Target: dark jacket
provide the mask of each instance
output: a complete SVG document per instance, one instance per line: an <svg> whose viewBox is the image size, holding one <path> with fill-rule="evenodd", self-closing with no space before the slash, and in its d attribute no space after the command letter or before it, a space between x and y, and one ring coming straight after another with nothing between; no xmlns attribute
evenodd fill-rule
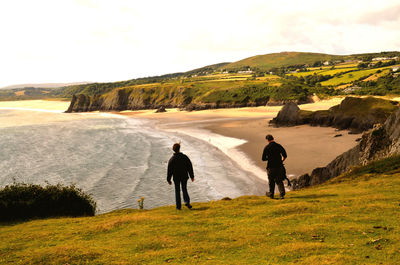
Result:
<svg viewBox="0 0 400 265"><path fill-rule="evenodd" d="M275 142L271 142L266 146L265 147L262 156L262 160L264 161L268 161L267 165L267 169L270 168L279 168L283 166L282 157L285 158L287 157L287 154L284 148L279 144Z"/></svg>
<svg viewBox="0 0 400 265"><path fill-rule="evenodd" d="M171 181L171 177L173 176L173 180L175 181L180 180L186 180L189 178L188 174L193 180L194 176L192 164L189 158L184 154L179 152L180 153L174 153L172 157L170 159L168 163L167 182Z"/></svg>

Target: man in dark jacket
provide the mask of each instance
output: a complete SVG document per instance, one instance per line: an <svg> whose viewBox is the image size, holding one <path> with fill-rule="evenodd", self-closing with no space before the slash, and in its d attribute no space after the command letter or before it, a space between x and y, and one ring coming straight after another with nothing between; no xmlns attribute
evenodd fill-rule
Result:
<svg viewBox="0 0 400 265"><path fill-rule="evenodd" d="M262 156L262 160L267 161L267 168L269 184L269 197L273 199L274 197L275 184L277 185L280 193L280 199L283 199L285 194L285 190L283 182L286 176L286 172L282 162L287 158L286 150L279 144L275 142L272 135L267 135L266 138L269 144L265 147Z"/></svg>
<svg viewBox="0 0 400 265"><path fill-rule="evenodd" d="M190 209L193 207L190 204L190 199L187 190L187 182L190 176L193 183L194 179L194 176L192 164L189 158L184 154L180 152L180 144L176 143L173 147L174 154L173 155L168 162L167 181L170 185L172 184L171 179L173 177L175 188L176 208L181 211L181 202L180 187L182 187L183 198L186 206Z"/></svg>

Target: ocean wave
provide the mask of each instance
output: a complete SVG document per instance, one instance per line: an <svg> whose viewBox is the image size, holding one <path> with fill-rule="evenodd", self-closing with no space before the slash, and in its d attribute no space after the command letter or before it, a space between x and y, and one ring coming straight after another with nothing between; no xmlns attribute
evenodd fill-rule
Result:
<svg viewBox="0 0 400 265"><path fill-rule="evenodd" d="M145 196L145 208L174 204L173 186L168 185L166 181L167 163L172 154L172 144L182 140L182 151L188 155L193 162L196 179L194 183L189 182L189 191L192 201L206 201L219 199L226 196L235 197L243 195L260 193L258 182L251 178L251 173L243 170L217 147L188 133L163 131L155 128L153 122L141 119L104 117L93 113L99 118L85 119L83 114L82 119L66 120L62 122L0 128L0 185L4 186L14 181L41 184L75 184L92 195L98 204L100 213L122 208L137 208L137 199ZM231 139L227 152L242 142ZM7 115L14 115L16 120L25 113L22 111L7 113ZM38 116L27 110L27 114L33 119L43 117L44 113Z"/></svg>

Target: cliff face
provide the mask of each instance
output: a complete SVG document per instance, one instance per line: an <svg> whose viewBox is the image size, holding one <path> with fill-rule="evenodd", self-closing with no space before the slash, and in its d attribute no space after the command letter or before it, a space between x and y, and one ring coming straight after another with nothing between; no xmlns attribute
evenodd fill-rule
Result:
<svg viewBox="0 0 400 265"><path fill-rule="evenodd" d="M83 112L99 110L106 111L112 111L148 109L155 109L162 106L167 107L181 107L187 102L192 101L182 92L184 91L174 90L168 91L169 93L165 91L158 91L150 89L145 90L138 88L133 89L116 89L106 94L97 96L89 96L81 94L73 96L69 107L66 112Z"/></svg>
<svg viewBox="0 0 400 265"><path fill-rule="evenodd" d="M396 154L400 154L400 109L399 109L387 118L384 124L377 124L370 130L364 133L358 145L339 156L331 162L326 167L317 168L312 171L311 175L307 174L301 176L299 179L293 180L293 189L297 189L312 185L320 184L349 170L355 166L365 165L374 160L381 159Z"/></svg>
<svg viewBox="0 0 400 265"><path fill-rule="evenodd" d="M398 103L386 100L369 97L367 98L362 98L346 97L340 104L325 111L317 111L313 112L300 110L294 103L286 104L278 114L270 123L276 126L291 126L303 124L309 124L313 126L331 126L338 129L349 129L354 133L359 133L372 128L375 124L385 122L389 115L398 108Z"/></svg>
<svg viewBox="0 0 400 265"><path fill-rule="evenodd" d="M142 96L134 96L130 94L126 94L122 92L114 93L105 97L103 96L92 97L81 94L73 96L69 107L66 113L77 112L102 111L109 111L136 110L149 109L170 108L180 108L189 111L220 108L230 108L251 107L262 106L266 104L267 100L264 102L233 102L229 103L221 102L210 103L198 102L191 102L190 98L181 100L176 98L170 100L154 101Z"/></svg>
<svg viewBox="0 0 400 265"><path fill-rule="evenodd" d="M113 89L104 94L100 94L96 96L87 96L87 93L74 95L72 99L71 104L67 112L76 112L100 110L103 111L111 111L149 109L157 109L161 107L170 108L179 108L189 110L197 110L215 108L225 108L248 107L270 105L282 105L289 102L301 103L312 102L312 98L305 98L302 96L290 95L291 99L285 100L275 100L276 88L269 88L264 84L260 84L251 85L248 81L241 83L233 83L231 87L227 88L219 82L218 84L212 83L191 82L185 83L160 83L136 85ZM290 88L286 88L289 92L294 93ZM281 94L278 98L282 98Z"/></svg>

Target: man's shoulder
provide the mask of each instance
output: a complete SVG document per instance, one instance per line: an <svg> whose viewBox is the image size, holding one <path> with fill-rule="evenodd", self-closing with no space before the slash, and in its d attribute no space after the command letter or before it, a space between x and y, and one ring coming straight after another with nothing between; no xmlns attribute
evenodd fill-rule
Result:
<svg viewBox="0 0 400 265"><path fill-rule="evenodd" d="M183 156L184 158L189 160L189 158L186 154L180 153L182 154L182 158Z"/></svg>
<svg viewBox="0 0 400 265"><path fill-rule="evenodd" d="M171 158L170 159L170 160L179 159L189 159L188 156L180 152L178 153L173 154Z"/></svg>

